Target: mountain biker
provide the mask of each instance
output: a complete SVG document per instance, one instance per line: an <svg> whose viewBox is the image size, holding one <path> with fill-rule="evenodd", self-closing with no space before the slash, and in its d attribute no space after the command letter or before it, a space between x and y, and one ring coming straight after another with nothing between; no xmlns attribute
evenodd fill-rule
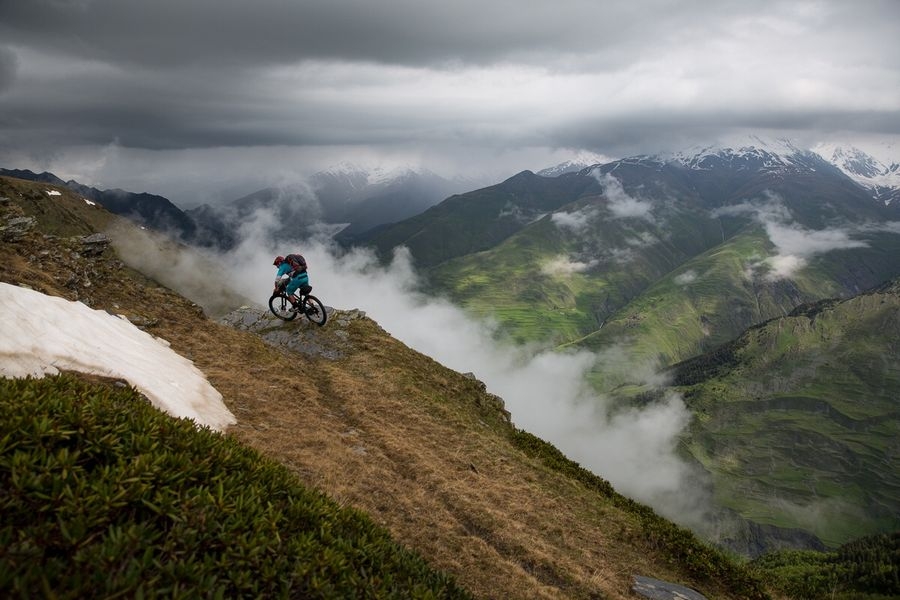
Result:
<svg viewBox="0 0 900 600"><path fill-rule="evenodd" d="M294 292L300 289L301 293L307 293L311 289L307 272L307 264L303 256L299 254L289 254L285 256L277 256L274 260L273 265L278 267L273 294L278 294L283 289L291 303L296 305L297 301L294 296Z"/></svg>

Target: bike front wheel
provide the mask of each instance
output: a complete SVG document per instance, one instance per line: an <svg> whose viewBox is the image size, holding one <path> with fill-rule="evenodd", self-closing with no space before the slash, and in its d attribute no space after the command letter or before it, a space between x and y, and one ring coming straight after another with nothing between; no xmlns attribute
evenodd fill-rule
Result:
<svg viewBox="0 0 900 600"><path fill-rule="evenodd" d="M324 306L320 300L314 296L309 295L305 297L303 309L306 316L309 320L319 326L323 326L327 319L327 314Z"/></svg>
<svg viewBox="0 0 900 600"><path fill-rule="evenodd" d="M269 300L269 308L274 315L279 318L286 321L290 321L296 318L297 312L293 310L293 306L286 296L283 294L274 294Z"/></svg>

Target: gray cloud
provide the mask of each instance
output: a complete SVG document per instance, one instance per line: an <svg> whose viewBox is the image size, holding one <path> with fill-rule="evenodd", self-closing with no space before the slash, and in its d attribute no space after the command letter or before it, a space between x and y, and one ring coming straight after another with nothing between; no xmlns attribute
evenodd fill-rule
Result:
<svg viewBox="0 0 900 600"><path fill-rule="evenodd" d="M667 39L679 41L670 31L715 33L717 20L740 16L741 10L698 2L680 3L677 7L664 0L646 0L641 3L606 3L601 7L588 0L539 1L530 3L526 10L513 0L462 0L451 3L425 3L412 0L392 0L375 6L363 0L311 0L299 3L264 0L250 4L218 2L214 0L161 0L151 3L134 0L85 0L68 2L57 0L11 1L2 6L4 34L15 43L27 42L30 31L44 31L43 47L88 58L139 65L224 64L288 64L311 59L366 61L410 65L456 63L488 63L506 60L544 63L549 55L570 61L589 60L601 65L620 63L623 58L653 53L649 40ZM694 17L699 10L706 16L702 21Z"/></svg>
<svg viewBox="0 0 900 600"><path fill-rule="evenodd" d="M212 0L139 2L135 0L8 0L0 3L0 125L0 160L5 166L53 168L76 174L69 156L106 155L108 146L153 151L153 169L173 162L165 153L235 148L329 148L336 162L347 147L437 157L464 170L509 160L514 153L529 152L546 160L583 148L614 157L713 139L721 134L766 130L815 143L830 135L900 134L900 57L888 51L900 35L900 5L892 0L873 0L860 7L839 1L753 3L650 0L596 3L588 0L537 1L526 8L511 0L463 0L453 3L333 1L225 3ZM138 164L119 159L119 185L148 165L148 155ZM528 163L511 170L540 169L553 163Z"/></svg>
<svg viewBox="0 0 900 600"><path fill-rule="evenodd" d="M16 75L18 63L16 54L9 47L0 46L0 94L11 86Z"/></svg>

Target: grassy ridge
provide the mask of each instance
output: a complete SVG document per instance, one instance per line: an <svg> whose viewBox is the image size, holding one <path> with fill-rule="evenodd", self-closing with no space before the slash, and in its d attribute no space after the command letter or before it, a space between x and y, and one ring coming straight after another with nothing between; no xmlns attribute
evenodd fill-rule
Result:
<svg viewBox="0 0 900 600"><path fill-rule="evenodd" d="M768 238L761 228L752 226L712 249L686 262L659 280L609 319L603 329L578 341L578 346L594 349L600 349L624 339L636 356L659 358L664 365L680 361L717 346L733 338L751 325L786 313L799 303L835 295L841 289L829 279L801 274L789 283L748 277L747 272L770 252Z"/></svg>
<svg viewBox="0 0 900 600"><path fill-rule="evenodd" d="M657 515L654 511L617 493L609 483L564 456L553 446L526 432L519 430L513 434L513 442L525 452L542 460L546 465L610 499L612 503L634 515L640 523L642 534L665 553L672 564L682 564L699 580L724 585L746 600L769 598L760 575L720 550L700 541L690 532Z"/></svg>
<svg viewBox="0 0 900 600"><path fill-rule="evenodd" d="M811 531L832 547L860 536L899 528L900 480L894 447L900 431L900 414L896 406L896 393L900 386L900 345L900 295L888 289L842 301L828 301L798 309L793 316L772 320L747 332L740 339L707 356L679 364L673 371L687 402L697 416L691 436L690 451L714 477L719 502L759 522Z"/></svg>
<svg viewBox="0 0 900 600"><path fill-rule="evenodd" d="M549 216L545 216L489 250L450 260L431 269L429 275L434 288L476 314L497 319L503 331L516 340L556 345L572 342L602 327L611 315L650 286L655 281L695 254L715 244L721 234L717 221L688 210L659 209L665 228L650 219L608 217L607 199L591 196L565 207L559 214L577 215L571 219L588 219L591 227L581 230L559 225ZM665 227L672 227L677 233L669 233Z"/></svg>
<svg viewBox="0 0 900 600"><path fill-rule="evenodd" d="M332 598L336 597L463 598L470 596L445 575L431 570L419 556L401 547L363 514L340 506L319 493L304 489L283 467L227 437L194 427L192 421L172 419L153 408L133 390L89 383L70 375L36 380L0 380L0 515L0 588L4 595L41 596L53 591L54 597L73 598L123 595L131 597L239 597Z"/></svg>
<svg viewBox="0 0 900 600"><path fill-rule="evenodd" d="M573 175L559 178L543 178L528 171L524 171L499 184L452 197L416 216L375 232L368 242L383 255L389 255L394 247L401 245L408 247L415 258L417 266L428 268L453 258L485 250L494 246L520 230L533 219L575 200L587 189L597 184L593 178Z"/></svg>

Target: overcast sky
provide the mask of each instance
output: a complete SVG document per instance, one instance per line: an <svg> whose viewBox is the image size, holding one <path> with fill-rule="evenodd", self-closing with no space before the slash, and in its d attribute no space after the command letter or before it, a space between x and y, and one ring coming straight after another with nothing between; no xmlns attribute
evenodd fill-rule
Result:
<svg viewBox="0 0 900 600"><path fill-rule="evenodd" d="M442 174L497 177L547 167L584 150L612 158L698 143L745 132L787 136L806 146L833 140L891 144L900 133L900 4L897 0L824 1L562 0L351 1L341 0L0 0L0 167L46 169L97 186L163 193L183 202L194 191L244 186L248 179L288 180L341 161L422 164Z"/></svg>

